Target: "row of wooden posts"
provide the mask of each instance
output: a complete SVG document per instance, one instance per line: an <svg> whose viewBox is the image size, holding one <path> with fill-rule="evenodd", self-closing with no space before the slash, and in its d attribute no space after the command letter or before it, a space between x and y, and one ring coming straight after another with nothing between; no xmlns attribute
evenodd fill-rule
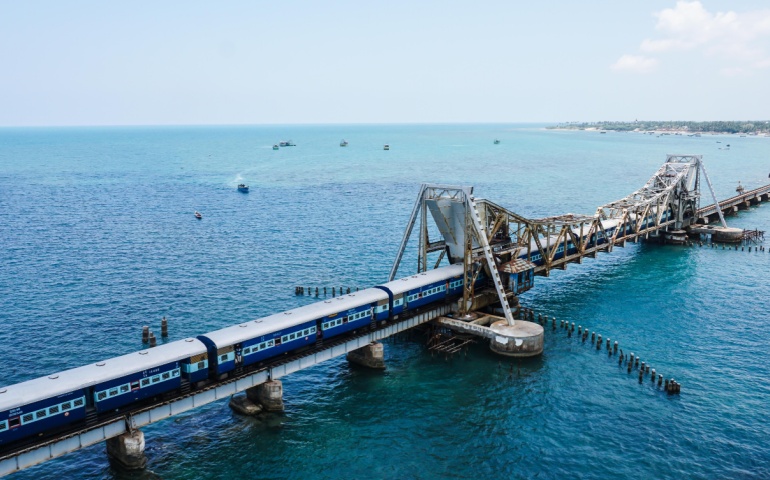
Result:
<svg viewBox="0 0 770 480"><path fill-rule="evenodd" d="M154 332L151 331L149 326L142 326L142 344L148 344L151 348L157 346L157 340L155 336ZM165 316L161 319L161 336L164 338L168 337L168 322Z"/></svg>
<svg viewBox="0 0 770 480"><path fill-rule="evenodd" d="M680 394L681 384L673 378L666 379L649 364L633 353L625 354L619 347L618 341L612 342L610 338L603 339L602 335L595 332L589 332L589 328L584 328L578 324L576 336L585 344L588 340L590 333L590 345L594 345L597 351L605 348L609 356L618 355L618 364L620 368L625 364L629 375L633 370L638 369L638 377L639 383L643 382L646 375L650 376L651 383L657 386L670 394ZM567 337L571 338L576 330L576 323L562 320L558 324L558 328L567 332ZM533 309L521 308L521 315L524 320L535 322L535 315ZM537 322L544 327L548 325L549 319L548 315L537 314ZM555 317L550 317L551 331L557 331L557 321Z"/></svg>
<svg viewBox="0 0 770 480"><path fill-rule="evenodd" d="M346 288L340 287L338 291L336 287L332 287L330 289L332 297L334 297L338 295L349 294L353 291L350 286ZM295 295L313 295L313 287L295 286ZM319 297L320 295L327 296L327 287L323 287L321 290L319 287L315 287L314 293L315 297ZM355 287L355 292L359 291L359 287Z"/></svg>

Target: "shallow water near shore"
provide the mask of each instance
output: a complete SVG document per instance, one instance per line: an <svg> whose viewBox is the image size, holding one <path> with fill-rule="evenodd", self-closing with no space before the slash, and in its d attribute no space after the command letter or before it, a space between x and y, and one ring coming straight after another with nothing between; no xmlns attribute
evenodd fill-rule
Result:
<svg viewBox="0 0 770 480"><path fill-rule="evenodd" d="M0 325L0 384L9 384L141 349L141 325L159 330L161 316L169 318L172 341L315 301L294 295L295 285L367 287L386 280L421 182L473 185L476 193L531 219L570 212L592 214L597 206L622 197L641 187L671 153L702 154L719 199L733 195L739 180L747 189L770 182L770 138L726 136L695 137L543 130L542 125L338 125L306 126L0 129ZM507 478L770 478L770 404L769 252L632 244L535 280L535 288L521 297L522 305L602 334L682 384L682 395L670 396L618 366L616 357L546 328L545 353L537 360L501 360L480 343L450 361L430 354L419 337L385 342L387 371L375 372L351 366L341 357L283 378L286 413L254 419L233 414L224 400L144 428L148 469L138 473L117 472L108 464L103 443L18 473L12 478L464 478L484 476ZM770 231L770 204L727 217L731 226ZM290 138L297 145L273 151L271 145ZM414 255L405 257L404 275L417 264ZM235 191L240 182L251 186L248 195ZM704 184L702 205L712 203Z"/></svg>

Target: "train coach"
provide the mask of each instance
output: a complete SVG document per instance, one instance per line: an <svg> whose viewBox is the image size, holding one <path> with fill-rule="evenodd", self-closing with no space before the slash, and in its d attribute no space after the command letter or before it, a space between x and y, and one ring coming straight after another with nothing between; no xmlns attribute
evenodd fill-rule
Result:
<svg viewBox="0 0 770 480"><path fill-rule="evenodd" d="M235 368L252 364L304 347L312 345L320 338L330 338L357 329L370 326L373 320L388 318L388 296L380 290L372 288L321 301L273 315L198 336L199 340L206 345L211 361L210 372L211 378L220 379L225 377Z"/></svg>
<svg viewBox="0 0 770 480"><path fill-rule="evenodd" d="M0 387L0 447L23 438L46 431L50 431L84 419L89 412L102 412L118 410L126 406L179 388L183 379L194 382L207 377L207 348L197 339L185 339L148 349L5 387Z"/></svg>
<svg viewBox="0 0 770 480"><path fill-rule="evenodd" d="M461 264L455 264L395 280L375 287L387 293L391 312L389 313L394 317L408 311L413 310L431 303L443 300L450 296L462 294L464 269Z"/></svg>

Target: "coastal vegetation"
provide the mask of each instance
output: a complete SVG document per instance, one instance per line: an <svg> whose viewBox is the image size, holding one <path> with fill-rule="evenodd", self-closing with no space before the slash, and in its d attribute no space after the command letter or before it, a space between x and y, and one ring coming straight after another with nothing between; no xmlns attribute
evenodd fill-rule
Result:
<svg viewBox="0 0 770 480"><path fill-rule="evenodd" d="M594 122L568 122L546 127L552 129L565 129L584 130L588 129L622 131L664 131L698 133L758 134L770 134L770 121L705 121L701 122L691 121L640 121L636 120L631 122L612 121Z"/></svg>

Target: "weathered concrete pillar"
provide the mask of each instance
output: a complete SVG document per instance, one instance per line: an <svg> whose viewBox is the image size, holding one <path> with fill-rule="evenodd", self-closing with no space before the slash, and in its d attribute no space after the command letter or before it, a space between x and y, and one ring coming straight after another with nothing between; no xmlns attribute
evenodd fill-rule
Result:
<svg viewBox="0 0 770 480"><path fill-rule="evenodd" d="M144 453L145 445L144 436L143 432L137 429L132 433L128 432L116 437L111 438L106 441L108 457L121 467L128 470L132 470L141 469L145 467L147 460Z"/></svg>
<svg viewBox="0 0 770 480"><path fill-rule="evenodd" d="M261 405L264 411L273 412L281 412L285 409L282 397L282 382L279 380L271 380L264 383L246 390L246 397L253 403L257 403Z"/></svg>
<svg viewBox="0 0 770 480"><path fill-rule="evenodd" d="M371 344L348 353L346 357L349 362L375 369L385 369L384 354L384 347L382 343L378 342L372 342Z"/></svg>
<svg viewBox="0 0 770 480"><path fill-rule="evenodd" d="M255 403L246 395L239 395L231 397L229 405L234 411L243 415L252 416L257 415L263 411L263 407L259 403Z"/></svg>
<svg viewBox="0 0 770 480"><path fill-rule="evenodd" d="M506 320L501 320L493 323L490 327L495 334L494 338L490 340L490 349L494 352L502 355L514 357L526 357L539 355L543 352L544 342L544 331L543 327L536 323L525 321L517 320L513 326L509 325Z"/></svg>

